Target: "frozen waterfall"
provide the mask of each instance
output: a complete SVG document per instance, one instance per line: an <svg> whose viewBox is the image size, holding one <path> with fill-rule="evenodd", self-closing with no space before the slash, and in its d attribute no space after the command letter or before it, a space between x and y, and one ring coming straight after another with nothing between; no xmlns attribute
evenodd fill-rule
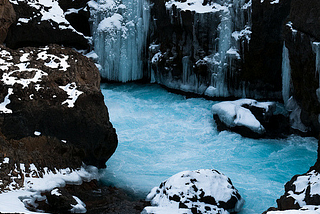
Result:
<svg viewBox="0 0 320 214"><path fill-rule="evenodd" d="M283 100L285 104L287 103L291 95L290 93L291 85L291 69L290 65L289 52L284 43L283 45L282 62L282 94Z"/></svg>
<svg viewBox="0 0 320 214"><path fill-rule="evenodd" d="M150 14L149 11L149 4L144 0L91 0L88 4L91 9L91 18L93 37L94 49L99 57L98 62L100 65L100 72L102 77L108 79L106 80L124 82L141 79L143 76L143 67L142 54L143 56L148 31Z"/></svg>

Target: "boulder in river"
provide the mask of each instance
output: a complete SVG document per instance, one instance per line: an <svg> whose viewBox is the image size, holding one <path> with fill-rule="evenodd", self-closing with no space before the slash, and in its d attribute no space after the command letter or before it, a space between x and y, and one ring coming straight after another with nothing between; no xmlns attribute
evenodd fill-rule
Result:
<svg viewBox="0 0 320 214"><path fill-rule="evenodd" d="M202 170L190 171L183 171L173 176L161 183L159 187L153 188L146 198L150 200L152 205L158 207L147 207L144 212L149 214L148 209L150 211L159 209L176 210L176 213L182 213L187 209L191 213L195 214L200 213L220 213L239 212L244 203L244 199L240 195L237 189L233 185L231 181L228 177L216 170L206 169L200 169Z"/></svg>

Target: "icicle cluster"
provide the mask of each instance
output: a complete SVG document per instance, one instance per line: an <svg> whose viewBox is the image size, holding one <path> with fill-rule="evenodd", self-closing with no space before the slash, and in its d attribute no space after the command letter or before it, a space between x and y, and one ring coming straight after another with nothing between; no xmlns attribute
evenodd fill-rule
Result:
<svg viewBox="0 0 320 214"><path fill-rule="evenodd" d="M100 72L102 77L112 81L126 82L143 78L143 73L142 54L144 49L148 31L150 15L147 2L144 0L96 0L98 1L91 0L88 4L91 9L91 15L94 49L99 57L98 62L100 65Z"/></svg>

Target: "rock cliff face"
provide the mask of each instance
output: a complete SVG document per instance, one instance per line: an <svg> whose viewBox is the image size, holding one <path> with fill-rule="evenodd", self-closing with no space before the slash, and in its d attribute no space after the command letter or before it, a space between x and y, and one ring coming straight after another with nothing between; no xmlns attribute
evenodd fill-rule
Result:
<svg viewBox="0 0 320 214"><path fill-rule="evenodd" d="M319 121L320 108L319 71L320 48L319 44L320 40L319 23L320 14L318 10L320 9L320 2L316 1L311 1L307 2L296 0L292 0L290 13L288 21L284 27L284 38L285 46L288 50L291 73L291 94L301 109L300 117L303 124L310 128L314 135L318 135L320 130Z"/></svg>
<svg viewBox="0 0 320 214"><path fill-rule="evenodd" d="M243 81L239 78L241 73L245 50L247 50L251 32L251 1L221 1L218 3L211 1L197 1L197 3L186 1L152 1L150 36L149 56L150 64L150 75L151 81L159 83L171 88L194 93L215 97L227 97L234 96L239 97L246 96L247 91Z"/></svg>
<svg viewBox="0 0 320 214"><path fill-rule="evenodd" d="M93 62L73 50L54 45L41 48L23 48L15 51L1 46L0 55L0 110L1 154L7 157L13 158L14 162L36 163L42 166L62 168L67 167L80 167L82 162L99 167L105 167L105 163L116 149L117 143L116 133L109 120L108 112L100 90L100 79L98 71Z"/></svg>
<svg viewBox="0 0 320 214"><path fill-rule="evenodd" d="M1 0L0 3L0 44L2 44L6 38L8 31L9 28L12 23L14 23L15 19L16 19L16 15L14 10L13 7L8 0Z"/></svg>

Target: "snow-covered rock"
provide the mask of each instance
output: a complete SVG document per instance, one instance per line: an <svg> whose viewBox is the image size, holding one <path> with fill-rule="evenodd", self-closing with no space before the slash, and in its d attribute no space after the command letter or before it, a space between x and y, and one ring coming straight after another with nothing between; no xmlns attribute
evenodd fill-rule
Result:
<svg viewBox="0 0 320 214"><path fill-rule="evenodd" d="M234 101L226 101L215 104L212 107L212 112L218 126L218 129L222 130L226 128L236 131L245 136L262 136L266 131L265 127L262 125L261 120L266 120L272 115L275 110L275 102L257 102L256 100L248 99L241 99Z"/></svg>
<svg viewBox="0 0 320 214"><path fill-rule="evenodd" d="M42 166L53 167L79 167L83 161L87 164L105 168L105 162L113 153L117 145L117 137L110 121L100 88L100 76L98 70L92 61L74 50L55 45L38 48L26 48L13 50L0 46L0 119L1 135L5 142L12 141L7 145L0 140L0 155L5 153L8 157L20 160L38 163ZM54 152L50 152L50 148L55 148ZM55 159L58 155L63 157L60 159Z"/></svg>
<svg viewBox="0 0 320 214"><path fill-rule="evenodd" d="M165 208L173 213L175 209L178 213L202 213L220 213L226 214L230 212L236 212L240 211L244 201L237 190L232 184L231 180L226 176L216 170L206 169L200 169L202 170L190 171L184 171L176 174L160 184L160 186L153 188L146 198L150 200L152 205L157 207L145 208L145 213L153 213L153 209L157 213L164 213L162 212ZM189 209L189 212L183 209Z"/></svg>
<svg viewBox="0 0 320 214"><path fill-rule="evenodd" d="M17 20L10 28L6 41L6 45L11 48L18 48L26 46L34 46L56 44L71 46L80 49L87 49L89 46L88 42L91 39L81 32L75 29L73 25L77 26L77 22L70 23L65 17L75 13L74 8L64 8L66 11L62 9L58 0L41 0L33 1L19 0L10 0L11 4L12 4L17 15ZM78 20L83 22L82 25L88 26L88 21ZM60 1L64 3L68 1Z"/></svg>
<svg viewBox="0 0 320 214"><path fill-rule="evenodd" d="M280 210L299 209L307 209L309 210L318 209L320 205L320 174L317 170L313 170L309 172L302 175L295 175L285 186L285 194L277 200L278 207Z"/></svg>

